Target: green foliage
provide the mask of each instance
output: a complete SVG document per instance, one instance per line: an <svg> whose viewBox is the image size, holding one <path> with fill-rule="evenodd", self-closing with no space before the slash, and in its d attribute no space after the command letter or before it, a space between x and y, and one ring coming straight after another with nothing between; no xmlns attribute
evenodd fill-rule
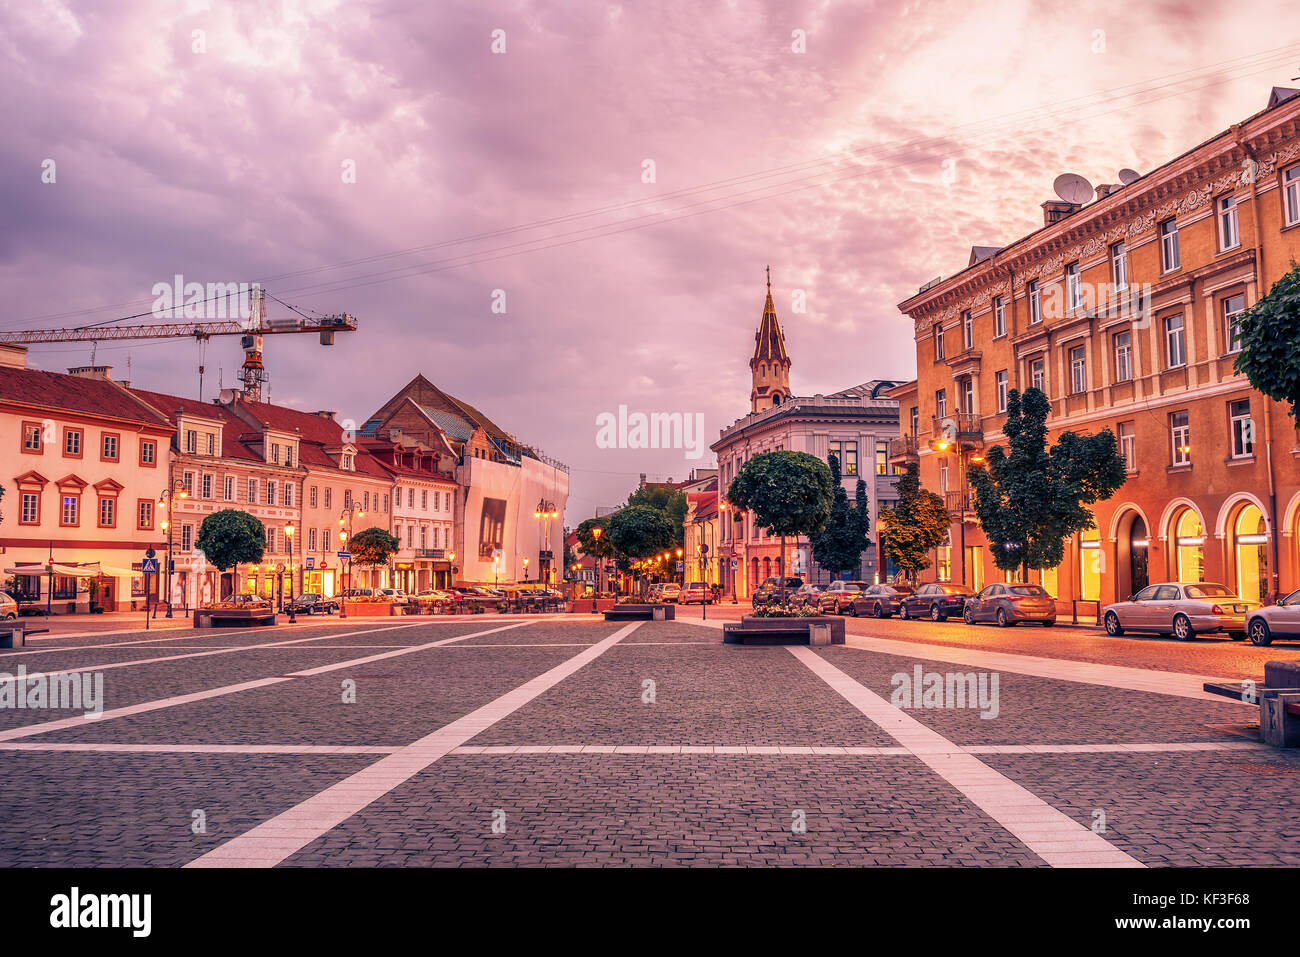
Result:
<svg viewBox="0 0 1300 957"><path fill-rule="evenodd" d="M609 534L609 517L586 519L577 526L576 533L579 545L583 553L601 559L613 558L615 553ZM593 533L596 528L602 529L599 539Z"/></svg>
<svg viewBox="0 0 1300 957"><path fill-rule="evenodd" d="M203 521L195 544L209 562L222 572L244 563L260 562L263 556L266 542L265 529L261 522L251 514L238 509L223 509L207 516Z"/></svg>
<svg viewBox="0 0 1300 957"><path fill-rule="evenodd" d="M675 545L674 528L669 518L660 510L647 505L630 505L615 513L610 519L607 533L611 546L622 562L646 559Z"/></svg>
<svg viewBox="0 0 1300 957"><path fill-rule="evenodd" d="M932 564L930 552L946 543L952 519L941 496L920 486L918 463L913 462L906 465L897 485L899 497L896 506L880 509L879 524L883 548L890 558L912 579Z"/></svg>
<svg viewBox="0 0 1300 957"><path fill-rule="evenodd" d="M1234 363L1234 370L1245 375L1255 389L1274 400L1287 403L1293 417L1297 417L1297 406L1300 402L1300 267L1293 259L1290 271L1275 283L1270 291L1241 315L1241 350Z"/></svg>
<svg viewBox="0 0 1300 957"><path fill-rule="evenodd" d="M1022 395L1013 389L1008 396L1007 419L1003 429L1010 451L996 445L988 452L985 465L972 467L968 476L975 493L975 509L996 566L1005 571L1054 568L1063 560L1065 539L1095 525L1089 505L1112 496L1125 482L1126 470L1113 433L1108 430L1092 435L1063 432L1055 445L1048 449L1046 420L1051 406L1042 391L1030 388Z"/></svg>
<svg viewBox="0 0 1300 957"><path fill-rule="evenodd" d="M386 565L392 556L400 547L400 541L385 529L372 526L354 534L348 542L348 551L352 554L352 563L364 566L375 566Z"/></svg>
<svg viewBox="0 0 1300 957"><path fill-rule="evenodd" d="M672 526L674 537L670 544L681 545L684 541L684 521L688 508L688 499L683 491L661 485L645 485L632 492L629 496L627 504L631 506L641 505L653 508L663 513Z"/></svg>
<svg viewBox="0 0 1300 957"><path fill-rule="evenodd" d="M728 488L727 500L734 506L752 513L756 525L780 536L814 535L824 530L834 498L834 484L830 468L819 459L807 453L786 451L757 454L745 463Z"/></svg>
<svg viewBox="0 0 1300 957"><path fill-rule="evenodd" d="M828 463L834 486L833 502L824 529L809 536L814 559L824 568L835 573L857 569L862 553L872 545L867 535L870 529L869 504L864 481L859 477L856 488L854 505L850 505L847 493L842 484L838 458L832 454Z"/></svg>

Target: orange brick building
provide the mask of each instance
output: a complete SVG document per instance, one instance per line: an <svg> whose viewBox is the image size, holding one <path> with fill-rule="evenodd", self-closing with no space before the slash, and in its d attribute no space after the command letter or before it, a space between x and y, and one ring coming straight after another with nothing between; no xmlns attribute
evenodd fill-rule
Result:
<svg viewBox="0 0 1300 957"><path fill-rule="evenodd" d="M1074 537L1059 568L1030 575L1052 592L1066 615L1076 599L1081 617L1155 580L1219 580L1252 599L1300 587L1300 439L1285 407L1265 398L1234 372L1234 321L1300 259L1300 94L1275 88L1267 108L1143 176L1124 175L1127 183L1098 186L1093 202L1044 202L1044 227L1003 248L975 247L965 270L928 285L898 307L915 322L918 380L896 388L903 436L890 447L893 461L918 460L924 487L944 493L955 518L948 547L939 550L929 576L963 581L976 588L1005 578L994 566L970 505L966 471L985 448L1001 443L1007 391L1037 386L1051 399L1050 440L1062 431L1113 430L1128 463L1128 480L1112 498L1095 507L1096 529Z"/></svg>

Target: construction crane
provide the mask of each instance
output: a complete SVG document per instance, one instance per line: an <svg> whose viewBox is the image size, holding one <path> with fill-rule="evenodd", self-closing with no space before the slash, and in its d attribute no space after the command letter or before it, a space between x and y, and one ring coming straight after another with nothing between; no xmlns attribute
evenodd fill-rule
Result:
<svg viewBox="0 0 1300 957"><path fill-rule="evenodd" d="M245 399L261 402L263 385L267 379L263 356L263 336L276 334L319 333L321 345L333 345L335 333L355 331L358 324L353 316L345 313L314 318L299 316L268 319L260 287L254 286L251 292L250 318L200 322L153 323L136 325L112 325L16 331L0 331L0 342L17 345L43 343L88 341L95 343L102 341L130 339L187 338L203 343L214 336L239 335L245 355L241 376ZM203 369L200 364L200 392Z"/></svg>

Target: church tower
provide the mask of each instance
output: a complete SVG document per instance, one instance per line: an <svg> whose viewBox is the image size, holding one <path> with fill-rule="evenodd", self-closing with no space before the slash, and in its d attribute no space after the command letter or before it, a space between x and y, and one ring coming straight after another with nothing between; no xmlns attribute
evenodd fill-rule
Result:
<svg viewBox="0 0 1300 957"><path fill-rule="evenodd" d="M784 336L774 309L770 280L770 266L767 270L767 294L761 321L755 336L756 344L750 363L752 377L751 412L760 412L787 401L790 395L789 380L790 360L785 347Z"/></svg>

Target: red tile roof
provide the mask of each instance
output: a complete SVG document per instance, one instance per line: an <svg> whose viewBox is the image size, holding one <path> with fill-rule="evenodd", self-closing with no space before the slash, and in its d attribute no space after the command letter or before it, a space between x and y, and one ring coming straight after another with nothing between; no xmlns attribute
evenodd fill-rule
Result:
<svg viewBox="0 0 1300 957"><path fill-rule="evenodd" d="M131 393L164 415L168 422L175 428L175 413L178 409L186 414L215 419L223 423L222 436L222 457L261 462L262 458L239 439L247 435L248 424L219 405L167 394L132 388Z"/></svg>
<svg viewBox="0 0 1300 957"><path fill-rule="evenodd" d="M17 404L58 412L69 412L128 421L163 428L168 423L166 418L131 396L127 390L108 380L21 368L0 367L0 397Z"/></svg>
<svg viewBox="0 0 1300 957"><path fill-rule="evenodd" d="M389 479L387 472L376 459L361 446L356 437L349 442L341 425L331 418L271 404L237 399L235 405L265 427L287 433L296 433L300 438L299 453L300 463L311 468L341 470L326 449L338 449L347 443L357 447L354 474L366 475L385 480Z"/></svg>

